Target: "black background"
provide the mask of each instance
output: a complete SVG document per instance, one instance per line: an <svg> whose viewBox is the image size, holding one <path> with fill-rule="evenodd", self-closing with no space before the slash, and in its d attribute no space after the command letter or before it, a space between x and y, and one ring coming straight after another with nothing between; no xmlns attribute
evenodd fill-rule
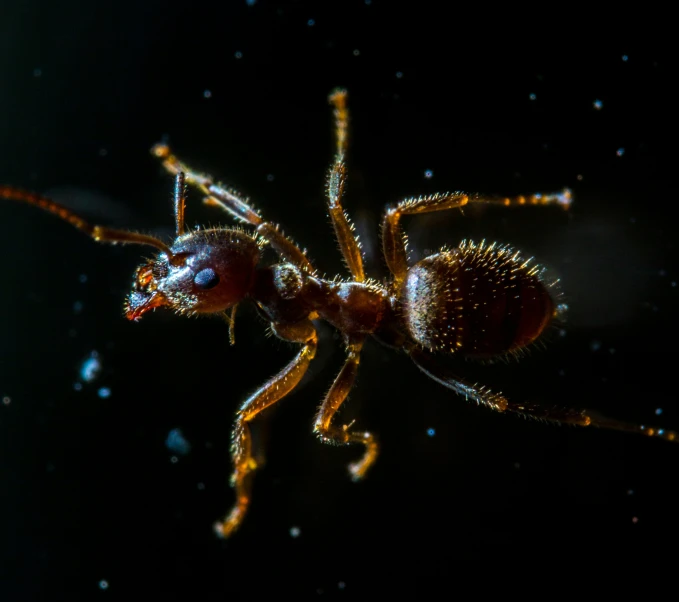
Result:
<svg viewBox="0 0 679 602"><path fill-rule="evenodd" d="M499 27L456 9L422 1L402 9L390 2L239 2L170 4L165 2L57 3L34 0L0 10L0 181L50 195L96 222L171 236L171 181L147 150L165 136L182 159L240 189L309 252L316 265L329 275L344 271L324 207L324 183L334 144L328 94L336 85L349 88L352 115L350 177L346 206L361 234L371 275L385 277L377 243L382 206L408 196L452 189L508 194L573 188L574 207L474 212L407 220L413 258L466 237L511 243L542 260L561 278L571 311L565 329L521 362L488 366L460 363L459 373L517 398L591 408L627 420L679 428L675 380L677 331L676 185L673 82L676 66L657 40L664 36L630 24L614 26L515 14ZM345 466L360 450L323 446L310 434L313 414L343 360L340 340L323 325L318 358L297 392L270 413L266 467L257 474L251 510L239 534L224 543L213 536L211 524L230 507L228 432L238 403L289 360L294 348L265 336L266 328L250 309L238 314L235 348L229 347L224 323L211 319L185 319L160 311L129 324L120 309L134 269L148 249L97 245L59 220L30 207L6 202L0 204L2 258L0 380L0 600L128 600L139 594L151 599L230 600L275 596L402 599L549 583L549 591L586 584L604 591L642 581L658 592L673 578L665 563L676 558L679 446L634 435L548 426L499 415L466 403L427 379L405 358L370 342L365 349L358 384L341 416L379 434L383 452L365 483L350 483ZM192 193L187 210L189 223L229 223ZM75 391L81 362L96 349L104 369L97 380ZM164 440L178 426L193 447L174 463ZM110 398L99 398L98 388L110 387Z"/></svg>

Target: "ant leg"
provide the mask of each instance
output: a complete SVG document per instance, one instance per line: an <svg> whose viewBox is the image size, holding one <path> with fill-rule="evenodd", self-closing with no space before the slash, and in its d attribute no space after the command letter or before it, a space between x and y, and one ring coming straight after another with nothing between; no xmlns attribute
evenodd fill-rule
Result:
<svg viewBox="0 0 679 602"><path fill-rule="evenodd" d="M315 356L317 344L317 335L312 322L305 321L292 325L273 324L272 328L279 337L285 340L305 344L293 360L280 372L261 387L245 401L237 412L235 424L232 433L232 445L231 450L234 467L232 482L236 490L236 503L224 520L215 524L215 530L220 537L228 537L239 527L242 522L250 502L251 494L251 476L257 465L252 453L252 438L249 423L261 412L290 393L297 385L306 372L311 361Z"/></svg>
<svg viewBox="0 0 679 602"><path fill-rule="evenodd" d="M170 148L166 144L158 143L151 150L152 154L162 160L163 165L167 171L175 175L183 173L185 177L186 183L196 186L205 196L204 202L209 205L221 207L236 219L255 227L257 233L269 242L272 247L283 259L301 268L310 273L314 273L313 267L303 251L282 233L275 224L265 221L250 205L246 200L235 193L215 184L209 176L197 173L181 162L172 154Z"/></svg>
<svg viewBox="0 0 679 602"><path fill-rule="evenodd" d="M91 224L68 209L46 197L20 189L7 186L0 186L0 198L22 202L36 206L55 215L83 232L98 242L103 242L127 244L139 244L152 246L166 254L171 262L173 257L169 247L155 237L134 232L119 230Z"/></svg>
<svg viewBox="0 0 679 602"><path fill-rule="evenodd" d="M378 446L373 435L369 432L355 433L349 431L351 424L339 427L332 425L333 417L347 397L354 383L360 360L360 352L364 341L360 341L347 346L348 356L345 363L324 400L318 412L313 429L320 437L323 442L344 445L352 443L359 443L364 445L366 449L364 455L358 462L353 463L348 467L354 481L361 479L377 458Z"/></svg>
<svg viewBox="0 0 679 602"><path fill-rule="evenodd" d="M414 347L409 352L411 358L422 371L434 380L464 397L497 411L519 414L528 418L560 424L568 424L578 426L590 426L626 432L631 432L672 441L679 442L679 433L661 428L638 425L604 417L592 410L545 406L534 402L511 402L500 393L493 393L482 386L467 384L448 372L446 367L438 363L432 354Z"/></svg>
<svg viewBox="0 0 679 602"><path fill-rule="evenodd" d="M337 149L333 165L329 175L327 188L328 208L340 249L354 281L363 282L365 277L360 244L354 232L354 228L343 208L341 203L346 181L346 167L344 160L347 145L348 111L346 105L347 91L339 88L330 95L329 100L335 107L334 113L336 128Z"/></svg>
<svg viewBox="0 0 679 602"><path fill-rule="evenodd" d="M412 215L461 208L469 203L495 204L504 206L549 204L556 203L568 208L572 200L571 191L565 188L562 192L551 194L536 194L528 196L508 197L497 197L459 192L449 193L438 193L422 197L403 200L394 207L388 208L384 215L382 223L383 251L388 268L394 276L395 285L400 284L405 278L408 269L407 252L407 237L402 231L400 224L400 218L404 215Z"/></svg>

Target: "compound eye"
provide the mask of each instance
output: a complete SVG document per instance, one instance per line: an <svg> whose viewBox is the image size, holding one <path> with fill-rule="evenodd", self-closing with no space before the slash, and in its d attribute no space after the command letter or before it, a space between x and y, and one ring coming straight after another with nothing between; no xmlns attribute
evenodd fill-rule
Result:
<svg viewBox="0 0 679 602"><path fill-rule="evenodd" d="M213 288L218 284L220 279L213 269L209 268L205 268L196 274L194 278L194 284L198 287L203 290L207 290Z"/></svg>

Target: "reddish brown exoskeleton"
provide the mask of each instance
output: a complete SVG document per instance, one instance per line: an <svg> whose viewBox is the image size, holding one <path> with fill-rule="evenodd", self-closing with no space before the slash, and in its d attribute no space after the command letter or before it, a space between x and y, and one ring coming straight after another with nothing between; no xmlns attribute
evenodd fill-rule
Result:
<svg viewBox="0 0 679 602"><path fill-rule="evenodd" d="M347 360L326 396L315 419L314 429L323 442L363 445L364 456L349 467L352 477L360 480L377 458L378 446L372 434L333 423L333 418L353 386L365 337L372 335L389 347L405 351L423 372L458 394L500 412L510 412L554 422L636 432L676 442L678 433L604 418L591 411L548 407L510 401L503 395L462 381L437 360L437 355L452 354L473 359L513 355L535 342L563 310L556 283L547 279L545 271L505 245L465 242L409 265L400 220L404 216L461 208L473 202L508 206L557 204L567 208L571 201L570 191L505 199L459 192L438 194L405 200L386 210L382 224L383 254L392 277L382 284L365 277L361 250L342 204L346 176L345 159L348 119L345 90L336 90L329 98L335 110L337 149L327 185L328 209L351 279L330 281L319 276L304 252L234 192L217 185L210 177L198 174L179 161L163 143L151 150L176 177L175 206L176 237L170 247L155 237L90 224L50 199L10 187L0 185L0 197L33 204L59 216L98 241L150 245L159 251L157 257L137 269L133 291L126 298L126 317L136 321L151 309L164 306L183 314L224 314L232 328L237 304L250 299L270 321L272 331L281 339L302 345L295 358L242 404L236 415L232 448L236 502L229 515L215 526L218 534L227 538L241 525L250 502L250 477L257 466L251 450L250 422L264 410L294 390L316 354L317 336L312 319L324 319L341 332L346 348ZM250 232L233 228L184 231L185 183L198 187L208 205L218 206L251 228ZM261 260L261 249L268 244L280 257L280 262L269 266Z"/></svg>

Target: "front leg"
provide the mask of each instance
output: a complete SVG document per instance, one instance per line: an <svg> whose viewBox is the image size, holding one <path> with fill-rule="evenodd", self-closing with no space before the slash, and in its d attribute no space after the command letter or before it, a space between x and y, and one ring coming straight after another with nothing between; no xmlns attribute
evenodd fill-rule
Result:
<svg viewBox="0 0 679 602"><path fill-rule="evenodd" d="M232 436L232 445L231 450L234 468L231 480L236 490L236 502L224 521L215 523L215 530L220 537L228 537L240 526L247 511L251 498L252 472L258 467L252 453L252 438L249 423L262 411L287 395L295 388L306 372L311 361L315 356L317 345L317 335L312 322L304 321L293 325L271 325L274 331L281 339L305 344L293 360L279 373L266 383L243 403L237 414Z"/></svg>
<svg viewBox="0 0 679 602"><path fill-rule="evenodd" d="M350 431L351 424L339 427L332 424L333 417L347 397L354 383L360 360L360 351L364 342L362 341L348 345L348 356L345 363L322 404L317 415L314 427L315 432L319 434L322 441L339 445L345 445L353 443L359 443L365 446L364 456L357 462L350 465L349 470L354 481L361 479L376 459L378 452L378 446L373 435L368 432L355 433Z"/></svg>
<svg viewBox="0 0 679 602"><path fill-rule="evenodd" d="M254 227L259 235L268 241L271 246L281 257L285 261L292 263L310 273L314 273L313 267L303 251L281 232L276 224L264 220L246 199L234 192L216 184L210 176L198 173L182 162L172 153L168 145L160 143L151 148L151 153L162 161L163 165L168 172L176 175L183 174L186 183L197 187L205 196L204 202L209 205L220 207L236 219ZM183 203L181 213L183 223Z"/></svg>

